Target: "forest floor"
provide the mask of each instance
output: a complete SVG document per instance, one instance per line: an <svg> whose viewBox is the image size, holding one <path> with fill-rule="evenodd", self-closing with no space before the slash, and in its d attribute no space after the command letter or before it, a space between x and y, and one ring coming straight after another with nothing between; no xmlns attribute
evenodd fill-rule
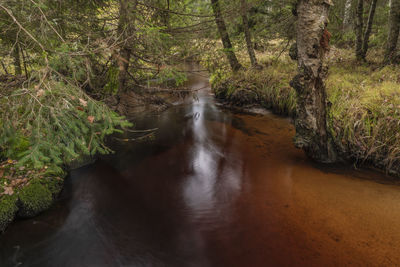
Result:
<svg viewBox="0 0 400 267"><path fill-rule="evenodd" d="M358 165L370 166L372 165L393 175L400 175L400 93L398 89L400 85L400 73L397 66L381 66L382 50L371 50L367 62L363 63L355 62L353 50L347 49L339 49L332 47L327 59L330 67L329 74L326 82L328 98L328 129L342 158ZM222 72L214 73L211 80L213 89L217 98L229 105L243 107L250 107L257 105L271 110L276 113L293 117L296 111L296 104L295 91L290 87L289 82L296 74L297 70L296 62L291 60L287 54L282 54L278 56L266 53L260 53L258 57L263 69L259 70L248 68L233 74L229 72Z"/></svg>

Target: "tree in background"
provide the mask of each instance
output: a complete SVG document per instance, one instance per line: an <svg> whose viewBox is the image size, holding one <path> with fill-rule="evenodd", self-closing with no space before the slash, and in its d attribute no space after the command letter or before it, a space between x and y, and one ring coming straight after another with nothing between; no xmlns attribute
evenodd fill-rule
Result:
<svg viewBox="0 0 400 267"><path fill-rule="evenodd" d="M358 0L357 5L356 13L355 28L356 35L355 52L357 60L362 60L363 58L362 43L363 45L363 15L364 9L363 4L364 6L364 0Z"/></svg>
<svg viewBox="0 0 400 267"><path fill-rule="evenodd" d="M389 64L394 62L396 58L396 50L399 36L400 26L400 0L392 0L390 3L389 25L389 29L388 36L387 45L384 58L384 64Z"/></svg>
<svg viewBox="0 0 400 267"><path fill-rule="evenodd" d="M367 53L369 46L369 41L375 14L377 4L377 0L372 0L370 7L370 9L367 24L364 35L363 39L362 52L361 57L364 61L366 58Z"/></svg>
<svg viewBox="0 0 400 267"><path fill-rule="evenodd" d="M226 25L221 12L221 8L219 2L219 0L211 0L212 8L214 13L215 19L222 42L223 43L224 51L231 67L233 71L236 71L242 68L241 64L238 61L236 56L227 30Z"/></svg>
<svg viewBox="0 0 400 267"><path fill-rule="evenodd" d="M364 0L358 0L357 8L356 13L356 22L355 26L356 38L356 43L355 47L356 59L359 61L365 61L367 53L369 46L369 41L374 19L377 4L377 0L372 0L371 3L367 23L364 32Z"/></svg>
<svg viewBox="0 0 400 267"><path fill-rule="evenodd" d="M346 0L344 7L343 25L343 30L345 30L345 31L349 29L351 25L352 17L351 11L352 7L352 0Z"/></svg>
<svg viewBox="0 0 400 267"><path fill-rule="evenodd" d="M241 4L242 20L243 25L243 29L245 36L246 45L249 56L251 63L252 66L255 67L258 65L257 62L252 41L251 33L249 27L249 23L247 14L248 10L246 0L240 0Z"/></svg>
<svg viewBox="0 0 400 267"><path fill-rule="evenodd" d="M135 42L135 20L137 4L137 0L120 0L119 12L118 29L117 28L118 37L120 40L120 44L119 53L116 54L117 59L116 60L118 67L119 72L118 81L118 90L121 94L126 88L126 83L127 75L130 64L131 55Z"/></svg>

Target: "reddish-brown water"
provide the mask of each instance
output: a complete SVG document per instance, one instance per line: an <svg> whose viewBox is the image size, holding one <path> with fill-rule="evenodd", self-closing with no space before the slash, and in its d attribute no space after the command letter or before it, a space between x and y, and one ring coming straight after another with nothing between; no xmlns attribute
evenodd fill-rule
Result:
<svg viewBox="0 0 400 267"><path fill-rule="evenodd" d="M91 166L72 171L60 200L51 210L34 219L15 222L0 239L0 266L72 266L265 266L400 266L400 186L378 182L383 175L362 171L357 172L343 166L325 167L314 164L292 145L293 128L288 120L270 114L260 115L233 114L218 107L207 90L200 94L199 101L189 101L158 116L148 116L137 120L138 128L160 128L154 141L137 144L116 144L116 155L101 159ZM191 79L190 85L195 89L207 85L207 78Z"/></svg>

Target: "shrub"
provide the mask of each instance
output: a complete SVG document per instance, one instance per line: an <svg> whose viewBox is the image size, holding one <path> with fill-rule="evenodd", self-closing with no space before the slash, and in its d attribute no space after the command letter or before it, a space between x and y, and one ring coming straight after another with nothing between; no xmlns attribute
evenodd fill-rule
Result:
<svg viewBox="0 0 400 267"><path fill-rule="evenodd" d="M78 87L67 81L60 81L55 78L45 78L52 74L45 72L36 79L40 82L35 84L24 86L18 89L0 88L0 104L2 108L0 112L0 149L8 156L18 160L19 166L28 165L37 169L51 165L60 172L59 167L83 156L93 155L97 153L104 154L111 151L104 143L105 137L115 132L119 132L121 128L130 126L129 122L109 109L105 104L91 98Z"/></svg>

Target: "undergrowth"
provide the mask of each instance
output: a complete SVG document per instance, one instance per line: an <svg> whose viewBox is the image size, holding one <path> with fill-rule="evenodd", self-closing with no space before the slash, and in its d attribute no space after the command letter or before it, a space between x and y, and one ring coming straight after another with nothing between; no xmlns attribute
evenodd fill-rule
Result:
<svg viewBox="0 0 400 267"><path fill-rule="evenodd" d="M0 84L0 229L0 234L16 215L20 217L32 217L49 207L61 189L66 166L97 154L106 154L112 152L105 144L105 137L118 131L122 133L123 128L131 126L129 122L108 108L104 103L94 100L70 80L48 67L38 72L37 76L18 84L4 83Z"/></svg>

